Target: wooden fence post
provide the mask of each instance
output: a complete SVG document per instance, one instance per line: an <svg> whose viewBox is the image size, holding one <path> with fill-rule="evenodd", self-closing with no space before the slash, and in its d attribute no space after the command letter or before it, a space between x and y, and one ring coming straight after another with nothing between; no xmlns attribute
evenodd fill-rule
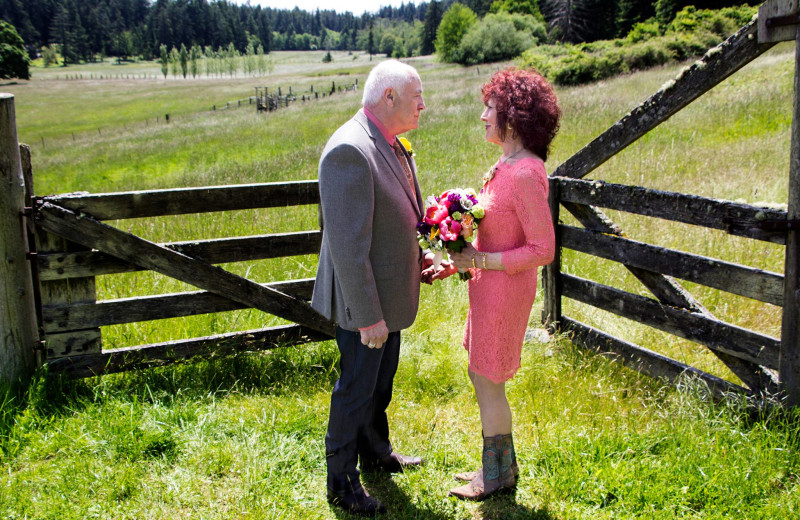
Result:
<svg viewBox="0 0 800 520"><path fill-rule="evenodd" d="M544 293L544 301L542 313L542 322L551 333L558 329L561 318L561 284L560 280L561 262L561 243L558 225L560 208L559 195L559 182L551 177L549 185L549 204L555 232L555 255L552 263L544 267L542 276Z"/></svg>
<svg viewBox="0 0 800 520"><path fill-rule="evenodd" d="M798 328L800 320L800 234L795 226L790 226L787 232L784 283L784 300L782 320L781 348L779 370L780 385L787 405L794 406L800 403L800 332ZM800 29L796 37L793 110L791 133L787 220L796 222L800 217Z"/></svg>
<svg viewBox="0 0 800 520"><path fill-rule="evenodd" d="M0 190L0 279L3 285L0 294L0 382L13 383L32 375L35 363L34 349L37 341L37 330L31 267L27 258L29 252L24 214L25 186L21 164L15 119L14 96L9 94L0 94Z"/></svg>

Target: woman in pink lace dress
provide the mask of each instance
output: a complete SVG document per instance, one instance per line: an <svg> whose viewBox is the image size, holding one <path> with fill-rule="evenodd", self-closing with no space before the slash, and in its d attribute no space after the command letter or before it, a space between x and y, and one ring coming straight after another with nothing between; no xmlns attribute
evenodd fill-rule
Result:
<svg viewBox="0 0 800 520"><path fill-rule="evenodd" d="M452 264L433 277L438 279L451 275L458 268L471 268L473 276L469 283L469 308L463 345L469 353L469 376L475 389L480 411L483 439L482 468L476 472L458 474L456 479L468 481L465 485L451 490L450 494L459 498L481 500L494 492L515 487L518 471L512 437L512 415L505 391L505 382L513 377L520 365L521 349L537 287L537 268L552 262L556 240L548 204L548 179L544 165L550 144L558 129L560 113L555 93L551 85L537 72L517 69L496 72L481 91L485 107L481 119L485 124L485 139L501 147L502 155L486 176L478 198L485 211L474 246L469 245L459 254L451 254Z"/></svg>

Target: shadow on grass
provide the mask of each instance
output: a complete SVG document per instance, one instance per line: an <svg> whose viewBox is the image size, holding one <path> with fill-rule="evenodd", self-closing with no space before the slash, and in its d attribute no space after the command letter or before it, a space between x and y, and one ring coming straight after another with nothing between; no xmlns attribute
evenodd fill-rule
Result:
<svg viewBox="0 0 800 520"><path fill-rule="evenodd" d="M390 475L379 473L363 473L362 478L365 485L371 494L383 502L387 510L387 514L377 517L395 520L455 520L451 511L442 511L435 508L447 494L447 490L443 488L440 496L436 496L431 500L418 500L411 496L393 480ZM516 502L515 493L506 493L493 496L478 505L474 513L467 513L466 518L478 520L557 520L548 511L540 509L533 509ZM348 520L358 517L336 508L331 507L337 519ZM457 498L447 498L447 500L457 501Z"/></svg>
<svg viewBox="0 0 800 520"><path fill-rule="evenodd" d="M195 400L226 395L248 393L261 394L312 393L322 388L331 388L337 377L338 352L331 341L290 348L278 348L264 352L250 353L207 359L85 379L75 379L59 374L49 373L46 366L40 368L28 383L0 387L0 447L24 414L45 420L62 415L79 413L88 407L100 403L115 400L169 404L178 399Z"/></svg>
<svg viewBox="0 0 800 520"><path fill-rule="evenodd" d="M493 496L482 502L478 508L479 518L483 520L556 520L555 516L545 509L534 509L521 504L517 503L515 493L500 494L502 495Z"/></svg>
<svg viewBox="0 0 800 520"><path fill-rule="evenodd" d="M369 493L384 503L388 513L380 517L395 520L415 519L436 520L450 520L451 517L429 507L425 501L416 501L410 496L393 480L392 476L384 473L363 473L362 478ZM337 518L342 519L350 519L353 515L336 512Z"/></svg>

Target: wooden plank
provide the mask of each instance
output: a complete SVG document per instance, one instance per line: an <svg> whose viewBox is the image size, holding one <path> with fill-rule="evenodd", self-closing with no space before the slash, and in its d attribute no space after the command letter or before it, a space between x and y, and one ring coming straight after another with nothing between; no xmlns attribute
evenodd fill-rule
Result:
<svg viewBox="0 0 800 520"><path fill-rule="evenodd" d="M189 188L96 194L77 193L44 197L42 200L78 212L88 214L99 220L108 220L226 211L313 204L319 203L318 183L316 180L288 182Z"/></svg>
<svg viewBox="0 0 800 520"><path fill-rule="evenodd" d="M198 241L165 243L159 245L192 257L200 258L212 264L247 261L318 253L321 245L321 231L303 231L299 232ZM122 273L141 270L138 266L98 251L86 251L75 253L66 253L62 252L38 255L38 266L42 280L59 280L68 278Z"/></svg>
<svg viewBox="0 0 800 520"><path fill-rule="evenodd" d="M785 232L764 229L764 222L787 220L787 212L782 209L760 207L728 201L672 192L668 192L640 187L559 177L556 181L560 187L561 200L583 205L588 205L611 209L678 222L722 230L730 234L781 244L785 243Z"/></svg>
<svg viewBox="0 0 800 520"><path fill-rule="evenodd" d="M224 270L106 225L90 217L80 216L69 210L46 202L40 202L35 213L37 224L44 229L107 253L198 287L318 331L333 336L335 325L312 309L307 303L265 286L253 282Z"/></svg>
<svg viewBox="0 0 800 520"><path fill-rule="evenodd" d="M110 350L98 353L59 359L48 362L50 373L63 373L73 377L87 377L130 370L162 366L195 358L210 358L291 346L330 339L328 335L297 325L286 325L271 328L238 332L206 337Z"/></svg>
<svg viewBox="0 0 800 520"><path fill-rule="evenodd" d="M42 308L38 265L35 260L30 263L33 295L37 328L37 340L34 353L35 359L34 365L37 367L43 365L45 354L44 330L42 325L41 308ZM34 188L32 164L30 146L20 143L19 148L25 195L24 204L26 214L33 205ZM26 231L27 247L31 255L35 258L37 253L36 244L36 227L33 219L29 213L26 219Z"/></svg>
<svg viewBox="0 0 800 520"><path fill-rule="evenodd" d="M561 235L558 231L560 205L559 184L551 181L548 202L555 232L555 249L554 260L548 265L543 268L542 275L544 294L544 301L542 313L542 322L551 333L560 328L558 323L561 315L561 288L560 284L561 262Z"/></svg>
<svg viewBox="0 0 800 520"><path fill-rule="evenodd" d="M784 292L782 275L715 259L656 246L612 235L602 234L561 224L558 229L564 247L624 264L654 271L742 296L779 306L783 304Z"/></svg>
<svg viewBox="0 0 800 520"><path fill-rule="evenodd" d="M758 16L758 39L760 43L775 43L783 41L791 41L796 39L797 29L798 4L797 0L767 0L759 7ZM790 15L794 15L795 24L789 25L769 23Z"/></svg>
<svg viewBox="0 0 800 520"><path fill-rule="evenodd" d="M661 302L668 305L710 315L703 305L679 284L671 278L649 270L626 265L629 271ZM618 235L622 235L624 231L599 210L591 206L581 205L563 201L563 206L569 211L588 229L598 232Z"/></svg>
<svg viewBox="0 0 800 520"><path fill-rule="evenodd" d="M41 305L40 314L41 326L46 332L45 319L43 315L43 308L64 305L90 305L96 303L96 291L95 278L90 276L63 280L54 280L40 279L39 286ZM45 337L47 359L53 359L65 356L100 352L102 345L100 328L96 328L92 331L78 330L74 332L75 338L68 338L69 334L63 335L56 338ZM67 254L77 254L88 251L86 247L45 231L38 226L35 231L36 239L37 256L46 255L51 251L68 252Z"/></svg>
<svg viewBox="0 0 800 520"><path fill-rule="evenodd" d="M787 232L785 259L785 302L783 310L781 335L782 339L780 357L780 385L785 397L785 403L790 406L797 406L800 402L800 234L796 228ZM794 90L788 189L788 218L793 220L800 219L800 31L797 31L797 40L795 46Z"/></svg>
<svg viewBox="0 0 800 520"><path fill-rule="evenodd" d="M43 322L47 334L127 323L156 320L243 309L249 306L206 291L188 292L100 301L96 303L52 306L43 308ZM315 279L305 279L269 283L264 286L302 300L310 300Z"/></svg>
<svg viewBox="0 0 800 520"><path fill-rule="evenodd" d="M714 318L663 305L652 299L640 296L570 275L562 274L564 296L602 309L612 313L706 346L710 348L770 369L777 369L780 349L780 340L720 321Z"/></svg>
<svg viewBox="0 0 800 520"><path fill-rule="evenodd" d="M100 328L94 328L82 330L71 330L67 332L49 332L46 336L47 360L50 361L66 357L100 353L102 349L102 337Z"/></svg>
<svg viewBox="0 0 800 520"><path fill-rule="evenodd" d="M639 372L654 378L664 379L670 383L677 386L688 377L702 380L706 383L713 398L721 399L733 393L747 393L746 389L720 378L634 344L615 337L568 317L562 316L563 330L578 347L611 356L628 367Z"/></svg>
<svg viewBox="0 0 800 520"><path fill-rule="evenodd" d="M681 72L679 76L629 113L558 167L552 174L556 176L582 178L641 137L748 63L772 47L774 43L759 44L757 37L758 28L756 21L751 21L724 42L708 51L698 62Z"/></svg>

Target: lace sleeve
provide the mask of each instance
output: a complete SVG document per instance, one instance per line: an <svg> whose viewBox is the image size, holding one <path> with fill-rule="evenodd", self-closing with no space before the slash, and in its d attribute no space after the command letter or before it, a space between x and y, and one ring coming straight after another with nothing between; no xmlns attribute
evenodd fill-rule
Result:
<svg viewBox="0 0 800 520"><path fill-rule="evenodd" d="M513 206L525 235L525 244L520 247L503 252L502 260L507 272L511 274L549 264L553 260L555 251L555 238L552 219L548 202L548 195L549 189L548 178L542 163L538 161L532 164L528 160L516 170L514 178L515 188L512 192Z"/></svg>

